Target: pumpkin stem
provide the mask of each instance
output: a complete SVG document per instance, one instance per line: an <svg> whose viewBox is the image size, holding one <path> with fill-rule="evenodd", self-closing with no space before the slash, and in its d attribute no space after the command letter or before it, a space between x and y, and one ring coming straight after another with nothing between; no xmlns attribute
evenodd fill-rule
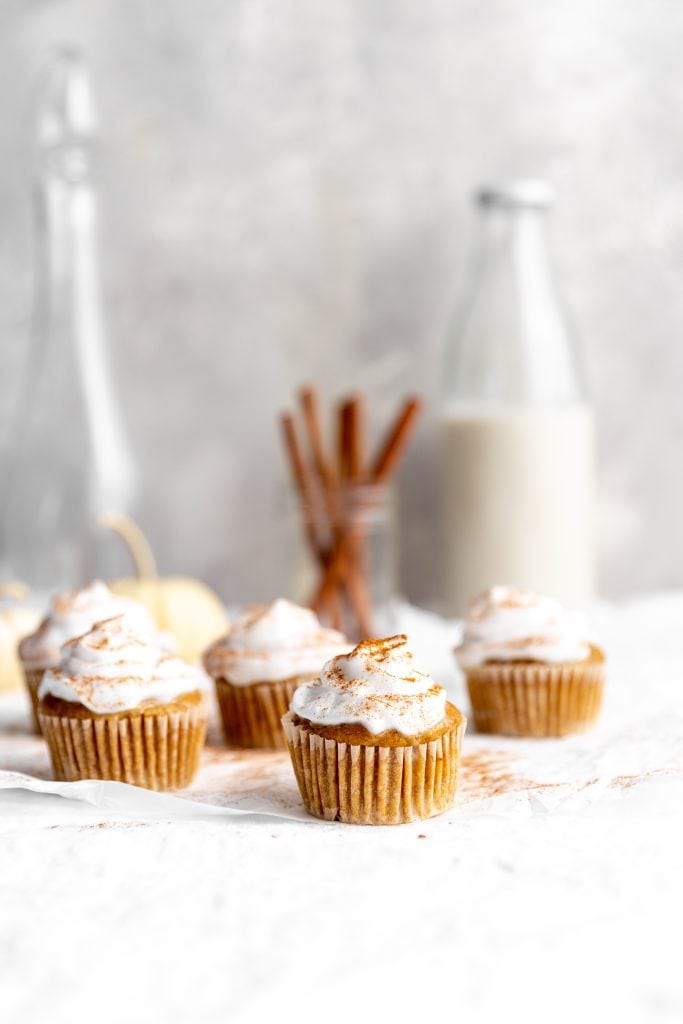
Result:
<svg viewBox="0 0 683 1024"><path fill-rule="evenodd" d="M129 517L122 513L112 511L103 513L98 516L98 524L111 529L122 539L133 561L136 573L139 579L157 579L158 574L155 559L150 545L139 526Z"/></svg>

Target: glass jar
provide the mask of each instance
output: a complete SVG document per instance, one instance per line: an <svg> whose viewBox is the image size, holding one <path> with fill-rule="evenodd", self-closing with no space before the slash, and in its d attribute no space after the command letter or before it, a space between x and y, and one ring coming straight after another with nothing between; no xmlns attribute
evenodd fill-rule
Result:
<svg viewBox="0 0 683 1024"><path fill-rule="evenodd" d="M594 421L581 361L556 292L547 252L546 219L553 194L545 183L525 181L479 191L477 198L480 218L478 244L471 273L446 350L443 366L441 404L445 589L449 612L461 615L470 597L495 583L508 583L548 593L572 605L585 605L595 590L594 522Z"/></svg>
<svg viewBox="0 0 683 1024"><path fill-rule="evenodd" d="M397 523L393 490L384 485L356 483L340 487L332 496L333 510L323 506L323 497L307 505L297 500L296 513L298 542L295 546L292 575L292 593L296 602L314 607L324 623L340 629L353 640L373 633L375 619L397 595ZM343 554L338 575L331 578L326 566L341 546Z"/></svg>

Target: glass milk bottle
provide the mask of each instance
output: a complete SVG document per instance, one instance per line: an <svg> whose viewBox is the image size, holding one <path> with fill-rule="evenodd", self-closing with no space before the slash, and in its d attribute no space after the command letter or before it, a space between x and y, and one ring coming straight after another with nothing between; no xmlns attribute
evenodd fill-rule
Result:
<svg viewBox="0 0 683 1024"><path fill-rule="evenodd" d="M3 573L28 584L36 600L53 589L80 584L115 567L115 542L96 523L101 511L128 512L135 493L134 465L123 429L110 376L101 297L96 232L96 195L93 178L96 127L88 74L79 56L65 51L54 58L38 88L36 120L36 258L35 307L32 346L3 488Z"/></svg>
<svg viewBox="0 0 683 1024"><path fill-rule="evenodd" d="M477 201L480 214L479 243L470 283L460 306L453 335L448 339L443 368L441 402L445 592L450 613L462 614L470 597L495 583L507 583L547 593L572 606L584 606L594 592L595 563L594 540L594 422L581 364L557 297L546 250L546 218L553 194L545 183L525 181L479 191Z"/></svg>

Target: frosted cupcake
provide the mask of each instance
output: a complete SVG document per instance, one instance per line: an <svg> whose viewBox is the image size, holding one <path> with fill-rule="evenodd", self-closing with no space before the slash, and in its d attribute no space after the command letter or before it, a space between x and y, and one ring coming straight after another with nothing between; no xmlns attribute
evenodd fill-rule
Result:
<svg viewBox="0 0 683 1024"><path fill-rule="evenodd" d="M320 818L358 824L397 824L430 817L447 810L453 802L457 783L460 752L466 720L457 708L446 700L446 691L428 675L415 668L405 635L362 641L350 654L337 656L326 664L319 678L297 688L283 723L299 789L308 812Z"/></svg>
<svg viewBox="0 0 683 1024"><path fill-rule="evenodd" d="M601 650L587 641L581 619L551 598L509 586L495 586L478 597L470 604L465 622L463 641L454 653L466 677L476 728L481 732L518 736L554 737L585 730L591 726L599 714L604 689L605 657Z"/></svg>
<svg viewBox="0 0 683 1024"><path fill-rule="evenodd" d="M62 644L89 631L96 622L125 613L134 617L139 630L157 638L169 649L173 646L170 636L157 633L153 620L142 604L129 598L115 596L102 581L95 581L85 588L61 593L52 598L47 614L36 631L23 639L19 645L18 650L31 703L35 728L39 730L37 709L39 684L45 671L59 665Z"/></svg>
<svg viewBox="0 0 683 1024"><path fill-rule="evenodd" d="M99 622L89 632L64 644L60 666L45 671L38 689L38 713L40 725L48 745L56 778L64 780L109 779L158 790L178 789L189 784L196 771L205 736L207 713L206 689L209 681L201 670L187 664L150 641L149 634L139 632L137 616L125 615Z"/></svg>
<svg viewBox="0 0 683 1024"><path fill-rule="evenodd" d="M229 744L249 748L286 748L281 720L297 687L307 680L317 679L324 663L337 654L348 652L352 646L339 631L322 627L314 612L283 599L278 599L271 603L250 606L232 625L227 635L209 647L204 656L205 669L214 678L225 737Z"/></svg>

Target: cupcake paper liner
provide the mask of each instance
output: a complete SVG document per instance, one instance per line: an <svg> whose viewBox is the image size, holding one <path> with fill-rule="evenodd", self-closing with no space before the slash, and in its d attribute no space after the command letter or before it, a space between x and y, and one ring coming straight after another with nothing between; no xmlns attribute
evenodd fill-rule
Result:
<svg viewBox="0 0 683 1024"><path fill-rule="evenodd" d="M604 685L604 661L591 660L585 663L557 665L543 664L490 664L467 670L466 677L476 727L479 732L528 737L557 737L588 729L597 718L601 707Z"/></svg>
<svg viewBox="0 0 683 1024"><path fill-rule="evenodd" d="M101 715L88 718L63 716L39 710L39 719L51 756L55 777L60 780L103 779L118 781L155 790L178 789L188 785L196 772L205 737L207 713L204 705L196 705L180 711L170 711L166 714L120 716L116 715Z"/></svg>
<svg viewBox="0 0 683 1024"><path fill-rule="evenodd" d="M38 689L44 673L44 669L29 669L25 668L24 672L26 687L30 698L33 724L36 733L41 733L41 728L38 713Z"/></svg>
<svg viewBox="0 0 683 1024"><path fill-rule="evenodd" d="M434 816L447 810L453 804L457 783L460 753L466 722L464 718L436 740L410 746L359 745L340 742L317 735L308 723L295 722L292 712L287 712L282 722L302 799L309 813L329 821L338 820L346 823L384 825L405 823Z"/></svg>
<svg viewBox="0 0 683 1024"><path fill-rule="evenodd" d="M229 744L245 748L276 749L286 749L287 745L281 723L282 716L288 711L292 696L305 677L295 677L279 682L262 682L244 686L236 686L221 677L215 680L217 695L225 738Z"/></svg>

